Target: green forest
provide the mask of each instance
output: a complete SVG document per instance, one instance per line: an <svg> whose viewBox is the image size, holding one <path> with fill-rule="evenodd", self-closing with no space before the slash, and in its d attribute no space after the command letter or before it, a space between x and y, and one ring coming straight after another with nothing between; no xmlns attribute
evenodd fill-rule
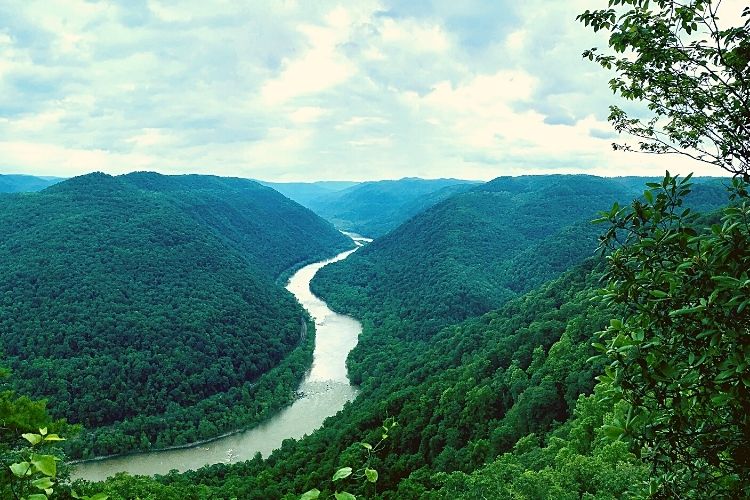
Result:
<svg viewBox="0 0 750 500"><path fill-rule="evenodd" d="M307 316L291 295L273 282L285 268L332 255L352 243L316 216L272 191L248 181L190 176L176 178L140 173L117 178L96 174L75 178L38 193L0 196L0 329L0 347L7 366L13 370L12 387L21 393L48 400L52 415L84 426L88 432L66 444L72 458L112 454L197 441L262 420L270 412L288 403L311 358L312 336L300 343L300 329ZM317 243L304 244L306 236Z"/></svg>
<svg viewBox="0 0 750 500"><path fill-rule="evenodd" d="M99 492L114 498L295 498L315 488L325 497L342 487L329 479L336 470L367 461L367 467L378 471L377 483L344 479L346 491L361 497L404 498L615 498L648 495L649 488L658 488L645 452L635 453L636 436L626 437L629 426L641 426L623 397L615 397L609 359L597 350L611 351L599 339L608 328L624 328L615 318L627 315L628 303L602 299L602 286L614 269L602 256L592 256L550 281L478 317L440 329L428 339L395 335L386 322L378 328L366 321L363 341L370 352L351 370L361 378L360 396L313 435L298 441L289 440L268 458L231 465L216 464L197 471L149 478L122 475L94 485L74 485L87 493ZM732 253L717 247L717 259L742 251L750 236L738 221L750 216L740 183L737 197L726 209L696 219L689 210L680 223L690 222L690 238L701 238L694 248L702 248L716 240L735 247ZM672 177L654 187L630 206L665 215L685 198L690 185ZM360 443L376 442L389 415L398 422L377 454L368 457ZM738 474L725 475L719 490L739 492L746 484ZM633 212L625 207L605 215L628 218ZM747 272L740 262L731 274L737 278ZM648 293L654 301L663 300L660 294ZM695 263L691 256L679 264Z"/></svg>
<svg viewBox="0 0 750 500"><path fill-rule="evenodd" d="M681 158L711 165L719 177L665 174L659 177L604 177L580 174L501 176L482 184L454 179L311 183L275 187L296 195L317 213L252 180L207 176L168 176L144 171L118 176L95 173L67 179L40 191L0 195L0 497L17 500L244 499L566 499L750 499L750 87L750 8L745 7L728 23L718 15L721 1L611 0L577 15L580 27L606 36L605 47L585 50L582 56L611 76L608 84L621 104L609 107L615 151ZM120 472L101 482L72 479L77 459L183 445L259 424L301 397L295 392L313 362L314 328L327 320L307 311L280 284L304 264L322 261L355 246L337 227L378 237L346 258L323 267L310 282L311 290L335 311L360 320L363 331L345 363L358 395L310 435L284 441L271 455L147 477ZM380 126L389 121L378 117L353 122ZM308 107L297 120L325 112Z"/></svg>

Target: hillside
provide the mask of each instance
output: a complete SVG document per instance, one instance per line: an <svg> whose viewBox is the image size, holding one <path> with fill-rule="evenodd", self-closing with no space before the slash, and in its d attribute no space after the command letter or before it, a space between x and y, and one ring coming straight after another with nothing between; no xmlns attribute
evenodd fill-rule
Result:
<svg viewBox="0 0 750 500"><path fill-rule="evenodd" d="M137 172L120 177L123 181L141 190L160 194L166 197L197 222L210 228L227 244L231 246L270 277L274 278L290 268L328 257L333 254L353 247L351 240L334 229L331 224L272 189L246 179L193 175L167 176L146 172Z"/></svg>
<svg viewBox="0 0 750 500"><path fill-rule="evenodd" d="M351 258L322 270L312 282L313 289L336 309L351 313L370 322L377 327L389 323L389 329L410 337L427 338L444 326L491 310L515 296L541 284L590 255L595 248L597 229L588 224L598 209L616 199L628 198L630 191L609 180L586 176L549 176L537 177L500 178L449 198L418 215L386 236L377 240ZM584 230L574 238L565 238L572 225ZM515 267L514 261L526 264L534 260L533 267Z"/></svg>
<svg viewBox="0 0 750 500"><path fill-rule="evenodd" d="M327 481L335 470L363 459L359 441L378 442L381 422L390 415L399 422L382 449L369 464L380 472L377 486L378 498L417 498L421 492L439 487L440 472L472 471L498 455L512 450L517 441L531 432L543 436L569 418L580 394L591 391L599 366L587 363L595 333L607 323L613 312L600 305L592 307L592 298L596 293L600 272L591 260L554 281L487 314L441 330L430 343L392 342L390 361L374 368L375 376L363 384L360 396L312 436L287 444L265 461L257 460L231 465L218 464L197 471L139 483L143 491L188 495L248 498L297 498L298 494L314 487L330 492L335 485ZM353 480L346 482L347 490L367 498L376 496L373 487ZM111 481L108 493L120 491L124 482Z"/></svg>
<svg viewBox="0 0 750 500"><path fill-rule="evenodd" d="M499 307L502 303L547 281L591 255L595 249L599 228L589 223L601 208L608 206L615 200L626 201L641 193L615 179L578 175L574 176L536 176L499 178L449 198L416 216L389 234L377 240L351 258L323 269L312 282L313 290L336 308L381 326L388 323L390 329L410 337L427 338L442 327ZM702 206L718 206L724 196L723 188L715 184L696 186L695 200Z"/></svg>
<svg viewBox="0 0 750 500"><path fill-rule="evenodd" d="M456 193L464 191L476 183L457 179L433 179L405 178L398 180L391 180L361 183L346 189L312 199L306 205L322 217L330 221L339 228L374 238L382 236L423 210Z"/></svg>
<svg viewBox="0 0 750 500"><path fill-rule="evenodd" d="M63 178L51 177L40 177L27 175L7 174L0 174L0 193L33 192L42 190L63 180Z"/></svg>
<svg viewBox="0 0 750 500"><path fill-rule="evenodd" d="M300 319L306 315L291 295L273 282L279 271L298 262L329 256L350 245L343 236L313 214L271 190L248 181L195 176L167 177L154 174L133 174L120 177L93 174L68 180L39 193L0 196L0 349L14 372L15 390L49 400L53 415L82 423L96 432L73 445L73 455L101 454L138 448L184 443L244 425L287 403L309 362L311 342L299 343ZM262 375L279 366L271 380L263 382Z"/></svg>

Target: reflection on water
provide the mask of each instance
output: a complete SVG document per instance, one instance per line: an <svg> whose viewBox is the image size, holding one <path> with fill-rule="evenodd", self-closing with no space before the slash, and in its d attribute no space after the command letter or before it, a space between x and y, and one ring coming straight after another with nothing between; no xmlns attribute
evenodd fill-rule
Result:
<svg viewBox="0 0 750 500"><path fill-rule="evenodd" d="M253 429L188 448L143 453L86 462L77 464L73 477L91 480L102 480L118 472L147 475L164 474L173 469L181 471L198 468L207 464L236 462L253 458L257 452L267 457L274 449L279 448L285 439L302 437L320 427L326 418L338 412L345 403L354 399L358 391L348 381L345 364L347 355L356 344L362 325L353 318L335 313L328 308L325 303L311 293L308 285L316 272L326 264L343 259L356 250L349 250L331 259L303 267L291 277L287 287L316 321L316 339L313 363L310 371L299 387L300 398L269 420ZM359 244L368 240L357 235L349 235Z"/></svg>

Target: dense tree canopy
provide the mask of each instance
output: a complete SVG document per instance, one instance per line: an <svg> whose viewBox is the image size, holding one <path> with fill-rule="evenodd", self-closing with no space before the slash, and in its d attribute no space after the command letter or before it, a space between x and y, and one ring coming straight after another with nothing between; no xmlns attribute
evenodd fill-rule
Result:
<svg viewBox="0 0 750 500"><path fill-rule="evenodd" d="M488 311L552 278L591 255L595 248L599 229L589 223L601 207L610 205L613 200L628 200L636 193L632 179L607 179L590 176L503 177L452 197L421 213L386 236L377 240L346 260L324 268L312 282L312 289L330 303L334 309L352 314L373 324L402 337L428 338L442 327ZM709 183L695 200L696 205L720 206L724 189L716 183ZM368 348L366 337L353 355Z"/></svg>
<svg viewBox="0 0 750 500"><path fill-rule="evenodd" d="M69 444L74 455L118 453L132 449L190 442L241 426L288 402L310 359L311 341L300 342L301 319L306 315L290 294L272 282L278 272L297 262L333 254L351 244L327 223L272 190L253 184L238 188L232 185L246 181L190 176L173 178L144 173L115 178L99 174L72 179L39 193L0 196L0 349L16 375L12 383L20 393L48 398L52 415L82 423L96 433ZM286 366L271 372L275 379L270 388L257 380L288 358ZM320 239L308 245L300 240L320 233Z"/></svg>

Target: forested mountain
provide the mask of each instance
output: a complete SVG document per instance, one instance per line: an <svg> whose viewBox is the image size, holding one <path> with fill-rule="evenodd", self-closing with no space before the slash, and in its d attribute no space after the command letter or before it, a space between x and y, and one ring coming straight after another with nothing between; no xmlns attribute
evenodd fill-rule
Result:
<svg viewBox="0 0 750 500"><path fill-rule="evenodd" d="M374 238L384 235L421 211L454 194L470 188L475 182L455 179L431 179L406 178L398 180L389 180L363 183L310 200L306 205L319 215L334 223L339 228Z"/></svg>
<svg viewBox="0 0 750 500"><path fill-rule="evenodd" d="M588 223L600 208L612 200L627 198L632 192L618 183L590 176L540 176L532 177L500 178L449 198L416 216L386 236L377 240L349 259L323 269L312 282L313 290L327 300L333 307L369 321L378 327L388 323L387 329L408 337L427 338L444 326L492 310L514 296L542 283L590 255L596 245L597 229Z"/></svg>
<svg viewBox="0 0 750 500"><path fill-rule="evenodd" d="M39 191L47 187L57 183L63 180L63 178L51 177L42 177L26 175L8 174L0 174L0 193L30 192Z"/></svg>
<svg viewBox="0 0 750 500"><path fill-rule="evenodd" d="M257 460L231 465L216 464L197 471L151 480L115 480L99 487L119 498L118 492L129 491L131 495L158 492L166 498L192 497L197 498L296 498L301 493L315 487L331 491L330 475L340 467L359 463L365 453L359 442L378 442L381 422L390 415L398 421L384 447L368 464L379 471L377 487L350 480L346 485L347 490L368 498L377 492L382 498L418 498L420 494L446 485L442 472L471 471L500 454L513 451L517 441L532 432L541 438L569 417L581 393L590 391L601 365L587 363L595 333L608 322L614 311L591 300L599 286L600 271L592 259L554 281L522 297L513 299L500 309L440 331L430 342L388 340L389 361L371 367L373 376L362 383L360 396L313 435L295 443L289 441L266 461ZM470 483L470 479L452 476L446 487ZM612 468L606 472L632 477L633 471ZM609 484L601 486L609 493L616 494ZM510 473L524 472L517 464ZM596 424L589 418L585 425ZM532 448L532 440L523 451Z"/></svg>
<svg viewBox="0 0 750 500"><path fill-rule="evenodd" d="M593 433L614 410L603 403L578 397L590 391L602 365L588 362L596 335L619 312L594 299L600 286L601 267L596 259L569 264L592 253L597 227L583 222L593 217L578 211L586 197L611 197L593 208L593 212L612 201L612 196L630 196L618 181L576 176L500 179L439 204L360 252L366 256L423 219L453 237L441 242L443 263L471 253L467 246L479 242L470 235L489 225L486 218L469 227L461 217L467 210L472 218L495 211L478 201L485 197L503 205L502 216L519 217L512 207L517 203L530 217L503 229L525 238L514 247L508 240L502 248L511 256L503 265L482 260L473 276L465 260L461 270L467 284L492 266L508 271L521 264L528 273L518 272L508 283L524 277L518 288L537 288L524 295L509 287L505 305L478 318L430 332L423 317L402 315L408 296L398 295L382 304L383 294L366 301L368 290L357 314L367 318L356 356L350 357L350 373L361 386L360 396L313 435L297 443L288 442L267 461L256 460L231 466L217 465L199 471L152 481L110 483L114 493L125 484L162 494L252 498L289 497L315 487L332 491L331 472L364 459L359 441L377 442L381 422L391 415L399 422L383 449L369 464L380 472L376 491L384 498L448 498L519 494L552 498L556 495L604 494L606 498L616 497L646 473L624 446L605 445ZM722 187L710 184L696 189L695 205L714 206L726 198ZM369 497L376 489L362 482L350 481L346 490ZM408 234L425 237L419 250L435 251L434 234L415 230ZM397 286L408 265L383 277L382 287ZM430 308L439 308L443 296L417 289ZM496 462L470 476L451 471L471 472L500 454ZM589 230L592 239L577 246L572 240ZM541 286L537 283L560 271L561 277ZM407 252L417 238L399 240ZM335 304L339 291L335 285L327 293ZM427 268L413 286L431 278ZM567 226L554 228L551 221L573 221ZM412 266L430 254L420 254L409 261ZM345 284L342 298L353 289ZM431 287L438 291L455 283ZM514 481L523 472L527 480ZM458 322L447 315L443 322ZM378 263L392 261L390 254ZM575 411L577 417L563 425ZM346 268L340 264L325 269ZM403 294L406 288L392 288Z"/></svg>
<svg viewBox="0 0 750 500"><path fill-rule="evenodd" d="M270 189L245 180L197 176L166 177L148 172L116 177L96 173L71 179L37 193L0 196L0 350L14 372L14 387L21 393L48 398L52 413L97 431L72 445L74 455L103 454L191 441L244 425L289 402L292 392L310 362L311 338L300 342L300 322L306 315L291 295L273 282L277 274L296 263L331 255L352 245L328 223ZM271 380L260 377L274 368Z"/></svg>
<svg viewBox="0 0 750 500"><path fill-rule="evenodd" d="M388 323L388 331L399 331L401 335L423 338L428 337L442 327L497 307L512 297L538 286L591 255L595 248L599 228L590 223L600 209L615 200L626 201L641 193L620 180L581 175L502 177L451 197L421 213L389 234L377 240L349 259L324 268L312 282L313 290L327 300L335 309L351 313L378 326ZM701 206L718 206L725 197L723 187L716 182L699 187L694 200Z"/></svg>
<svg viewBox="0 0 750 500"><path fill-rule="evenodd" d="M352 181L321 181L305 183L306 182L291 182L287 183L281 182L269 182L258 180L257 182L261 184L272 188L279 192L288 198L304 206L309 208L312 200L340 191L353 187L360 183Z"/></svg>
<svg viewBox="0 0 750 500"><path fill-rule="evenodd" d="M291 267L328 257L333 253L354 247L352 242L319 217L272 189L246 179L193 175L167 176L146 172L137 172L120 177L123 181L141 190L157 193L166 197L197 222L209 227L227 244L233 247L261 270L274 278Z"/></svg>

